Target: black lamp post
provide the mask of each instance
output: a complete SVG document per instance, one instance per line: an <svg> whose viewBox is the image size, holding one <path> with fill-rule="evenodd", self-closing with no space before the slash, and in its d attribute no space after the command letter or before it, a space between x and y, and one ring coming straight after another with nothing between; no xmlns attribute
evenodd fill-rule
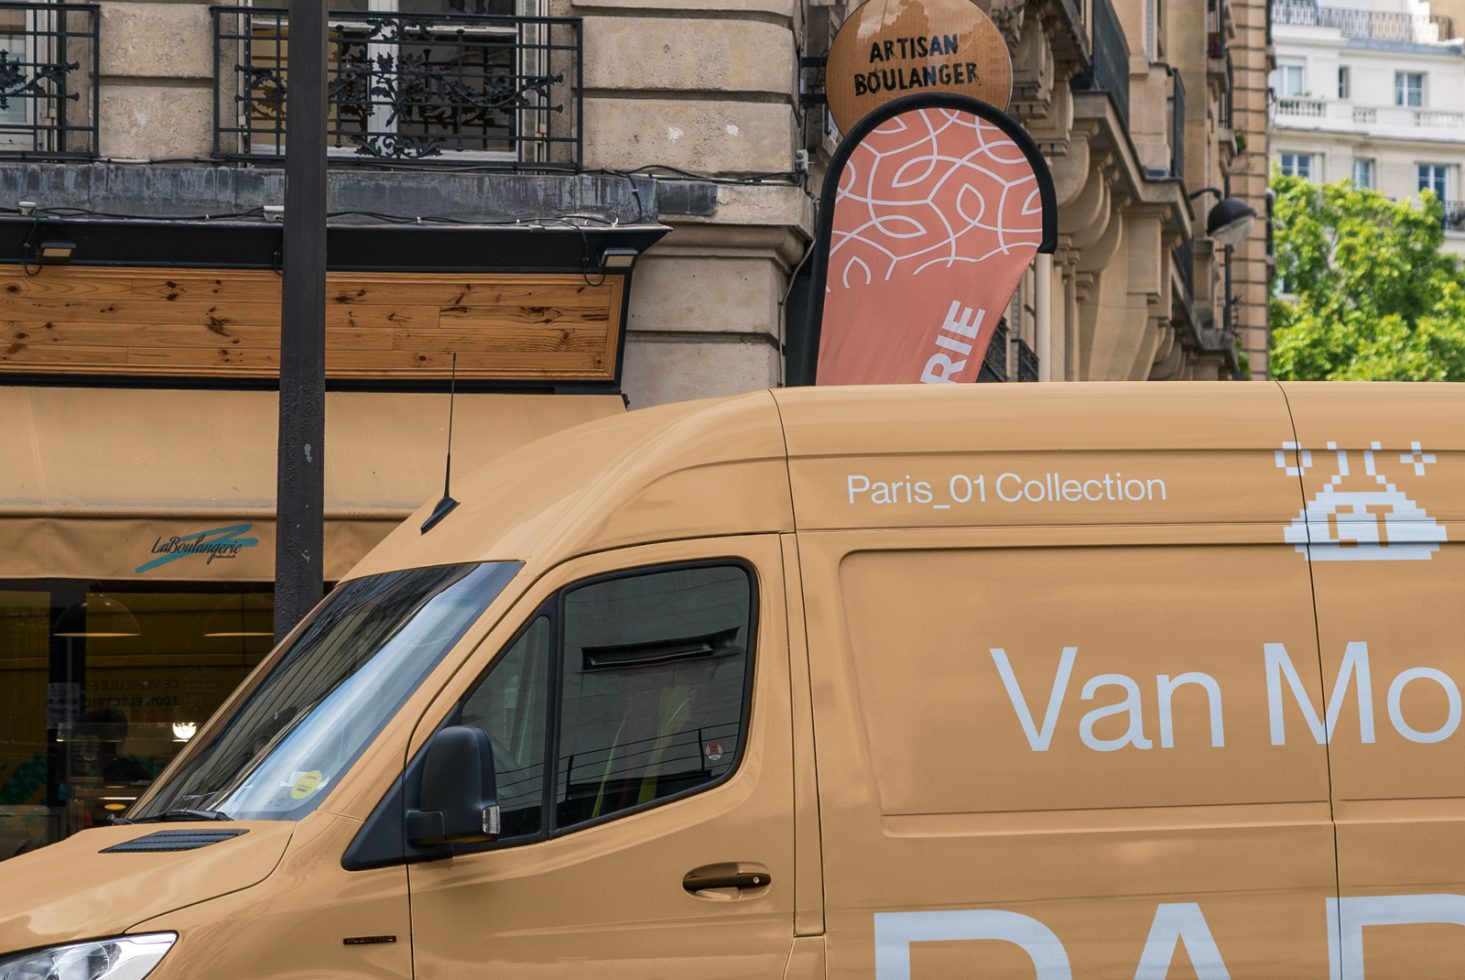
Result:
<svg viewBox="0 0 1465 980"><path fill-rule="evenodd" d="M277 644L309 611L323 595L324 426L326 225L326 60L327 20L325 0L289 0L289 56L286 95L286 144L276 531L274 633Z"/></svg>
<svg viewBox="0 0 1465 980"><path fill-rule="evenodd" d="M1234 249L1249 237L1257 216L1256 210L1241 199L1227 195L1219 188L1205 187L1188 195L1192 201L1207 193L1213 194L1219 199L1207 215L1206 234L1225 249L1225 261L1223 285L1224 295L1222 311L1223 327L1228 335L1235 338L1232 265L1234 258Z"/></svg>

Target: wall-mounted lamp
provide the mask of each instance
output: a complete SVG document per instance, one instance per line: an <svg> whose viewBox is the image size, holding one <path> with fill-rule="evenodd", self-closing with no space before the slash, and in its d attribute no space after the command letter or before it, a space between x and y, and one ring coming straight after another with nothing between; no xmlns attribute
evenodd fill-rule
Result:
<svg viewBox="0 0 1465 980"><path fill-rule="evenodd" d="M1216 194L1219 201L1208 213L1206 225L1207 235L1223 246L1230 247L1238 246L1248 238L1257 216L1256 209L1237 197L1225 196L1219 188L1207 187L1194 192L1188 196L1192 201L1206 193Z"/></svg>
<svg viewBox="0 0 1465 980"><path fill-rule="evenodd" d="M602 252L601 261L601 271L606 272L619 272L631 269L638 256L638 251L632 248L618 247L608 247Z"/></svg>
<svg viewBox="0 0 1465 980"><path fill-rule="evenodd" d="M76 251L75 243L67 241L53 240L41 242L38 248L38 259L43 264L65 264L71 261Z"/></svg>

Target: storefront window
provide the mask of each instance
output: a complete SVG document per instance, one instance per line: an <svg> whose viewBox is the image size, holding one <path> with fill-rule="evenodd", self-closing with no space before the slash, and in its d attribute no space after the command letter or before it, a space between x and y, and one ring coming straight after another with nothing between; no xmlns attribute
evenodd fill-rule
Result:
<svg viewBox="0 0 1465 980"><path fill-rule="evenodd" d="M47 763L46 723L51 600L49 592L0 588L0 859L11 856L32 841L43 842L51 838L47 800Z"/></svg>
<svg viewBox="0 0 1465 980"><path fill-rule="evenodd" d="M202 585L141 592L79 583L47 583L47 590L0 584L0 860L104 822L134 802L271 647L273 605L271 593L239 587L226 591Z"/></svg>

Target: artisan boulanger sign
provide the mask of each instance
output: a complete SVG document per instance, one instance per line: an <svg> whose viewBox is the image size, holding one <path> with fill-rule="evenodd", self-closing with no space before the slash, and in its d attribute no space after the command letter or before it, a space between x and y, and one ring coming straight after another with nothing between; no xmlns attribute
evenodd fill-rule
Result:
<svg viewBox="0 0 1465 980"><path fill-rule="evenodd" d="M944 92L967 95L1005 110L1011 91L1011 62L1004 41L989 17L969 0L868 0L845 20L831 46L824 75L830 112L841 132L848 133L860 118L892 99L913 94Z"/></svg>
<svg viewBox="0 0 1465 980"><path fill-rule="evenodd" d="M991 339L1019 280L1039 250L1051 252L1056 244L1056 205L1051 176L1033 140L1008 115L978 100L947 93L901 98L864 117L844 139L831 160L821 199L814 261L815 299L809 347L817 360L814 375L791 380L821 384L950 383L975 381Z"/></svg>

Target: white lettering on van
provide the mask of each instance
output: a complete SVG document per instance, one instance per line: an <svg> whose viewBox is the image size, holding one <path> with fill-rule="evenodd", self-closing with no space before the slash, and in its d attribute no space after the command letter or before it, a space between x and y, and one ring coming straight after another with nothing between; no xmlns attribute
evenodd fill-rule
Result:
<svg viewBox="0 0 1465 980"><path fill-rule="evenodd" d="M1102 480L1096 479L1081 481L1067 477L1058 472L1048 472L1035 477L1014 472L1005 472L996 477L995 488L998 499L1006 503L1058 503L1084 500L1092 502L1146 502L1165 501L1169 498L1165 481L1157 478L1127 479L1120 473L1105 474Z"/></svg>
<svg viewBox="0 0 1465 980"><path fill-rule="evenodd" d="M1061 707L1072 672L1077 653L1077 647L1064 647L1043 718L1041 731L1035 726L1033 717L1014 674L1004 648L992 647L990 652L1025 735L1033 751L1047 751L1050 746Z"/></svg>
<svg viewBox="0 0 1465 980"><path fill-rule="evenodd" d="M1133 678L1123 674L1111 673L1095 676L1086 682L1081 693L1082 700L1091 701L1101 686L1117 686L1125 691L1125 698L1117 704L1090 710L1080 720L1079 731L1081 740L1087 747L1100 752L1111 752L1130 746L1143 750L1152 749L1153 743L1143 734L1143 713L1139 685ZM1122 736L1110 739L1100 739L1094 733L1094 727L1101 719L1125 713L1129 715L1129 727Z"/></svg>
<svg viewBox="0 0 1465 980"><path fill-rule="evenodd" d="M911 945L918 942L997 941L1013 944L1023 950L1033 963L1036 980L1072 980L1072 970L1063 944L1047 926L1030 916L999 909L954 910L876 913L874 917L876 980L911 980Z"/></svg>
<svg viewBox="0 0 1465 980"><path fill-rule="evenodd" d="M1166 903L1158 905L1135 975L1135 980L1164 980L1168 977L1177 947L1183 944L1197 980L1229 980L1229 973L1198 903Z"/></svg>
<svg viewBox="0 0 1465 980"><path fill-rule="evenodd" d="M922 383L953 383L953 377L964 369L974 346L949 334L975 339L985 318L986 311L965 307L958 301L953 300L935 342L938 347L961 354L962 360L955 360L951 355L940 352L933 353L926 363L921 379Z"/></svg>
<svg viewBox="0 0 1465 980"><path fill-rule="evenodd" d="M1460 725L1462 712L1461 696L1458 688L1450 677L1437 669L1422 667L1416 667L1401 672L1390 685L1387 695L1387 707L1390 720L1397 731L1409 741L1425 744L1440 742L1454 733ZM1403 717L1401 703L1403 688L1413 680L1431 680L1440 686L1445 693L1448 701L1448 715L1443 725L1436 730L1427 732L1414 729Z"/></svg>
<svg viewBox="0 0 1465 980"><path fill-rule="evenodd" d="M1159 706L1159 727L1161 748L1174 748L1174 729L1172 709L1172 699L1174 692L1183 686L1192 684L1202 687L1207 693L1209 709L1212 747L1224 747L1224 728L1221 691L1218 682L1208 674L1191 671L1172 678L1168 675L1157 675L1156 683Z"/></svg>
<svg viewBox="0 0 1465 980"><path fill-rule="evenodd" d="M1352 689L1358 712L1360 743L1371 744L1377 742L1374 692L1369 646L1365 640L1347 643L1320 718L1309 682L1304 680L1284 643L1263 643L1266 697L1270 742L1275 746L1287 745L1288 693L1315 743L1332 742ZM1400 737L1417 744L1437 744L1456 734L1465 720L1465 702L1458 683L1445 671L1423 666L1402 670L1387 686L1387 718ZM1150 750L1157 746L1145 730L1144 697L1140 682L1130 675L1112 672L1096 674L1082 683L1079 696L1083 702L1097 701L1103 687L1119 688L1120 698L1091 708L1078 719L1079 742L1092 751L1108 753L1127 748ZM1029 747L1036 752L1050 751L1076 664L1078 646L1063 647L1039 722L1034 710L1039 700L1025 696L1004 647L989 647L989 652ZM1158 748L1176 748L1175 702L1181 689L1193 686L1205 692L1210 748L1226 747L1223 688L1214 676L1197 670L1174 675L1157 673L1154 680L1158 723ZM1404 692L1415 682L1442 693L1447 712L1433 727L1418 727L1405 715ZM1110 727L1103 738L1098 734L1108 718L1124 718L1122 732Z"/></svg>
<svg viewBox="0 0 1465 980"><path fill-rule="evenodd" d="M1037 980L1071 980L1072 970L1064 944L1046 924L1031 916L999 909L876 912L874 916L875 980L911 980L911 945L918 942L1003 941L1020 947L1032 961ZM1330 980L1366 980L1364 929L1416 925L1465 925L1465 895L1444 893L1324 898L1323 909L1327 939ZM1161 980L1168 976L1179 947L1183 945L1197 980L1229 980L1229 972L1198 902L1158 903L1135 973L1135 980Z"/></svg>
<svg viewBox="0 0 1465 980"><path fill-rule="evenodd" d="M1363 927L1430 924L1449 924L1465 926L1465 896L1447 893L1333 898L1326 899L1331 980L1365 980Z"/></svg>
<svg viewBox="0 0 1465 980"><path fill-rule="evenodd" d="M1037 472L1007 472L998 473L962 472L939 474L927 479L917 479L910 474L888 474L846 473L843 492L847 504L919 504L941 511L976 509L991 502L1006 505L1046 505L1103 504L1139 505L1168 502L1168 489L1165 479L1155 477L1133 478L1118 472L1105 473L1100 477L1081 479L1059 471Z"/></svg>
<svg viewBox="0 0 1465 980"><path fill-rule="evenodd" d="M1316 742L1320 744L1332 738L1350 677L1356 680L1361 743L1375 742L1373 703L1367 642L1357 641L1348 643L1325 710L1326 728L1318 718L1310 695L1299 676L1284 643L1264 643L1264 651L1271 745L1286 745L1286 739L1280 678L1285 673L1292 693Z"/></svg>
<svg viewBox="0 0 1465 980"><path fill-rule="evenodd" d="M932 485L926 480L913 480L909 473L901 480L872 480L867 476L859 474L850 474L847 479L848 502L853 505L858 499L876 505L902 504L930 504L933 500Z"/></svg>

